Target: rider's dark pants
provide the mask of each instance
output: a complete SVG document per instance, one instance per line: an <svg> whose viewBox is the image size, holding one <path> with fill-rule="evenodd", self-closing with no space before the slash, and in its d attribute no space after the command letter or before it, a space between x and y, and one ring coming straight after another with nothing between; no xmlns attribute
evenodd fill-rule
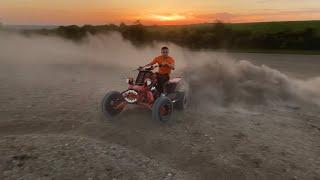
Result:
<svg viewBox="0 0 320 180"><path fill-rule="evenodd" d="M161 93L165 92L164 91L164 87L166 82L169 81L170 77L169 78L169 74L157 74L157 90Z"/></svg>

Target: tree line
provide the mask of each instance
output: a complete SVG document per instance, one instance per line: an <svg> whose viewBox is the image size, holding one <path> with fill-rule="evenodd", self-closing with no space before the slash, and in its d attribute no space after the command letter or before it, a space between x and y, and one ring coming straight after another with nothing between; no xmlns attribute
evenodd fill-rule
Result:
<svg viewBox="0 0 320 180"><path fill-rule="evenodd" d="M118 25L111 24L107 25L94 26L90 25L78 26L74 25L70 26L61 26L55 29L48 30L44 29L40 30L35 30L23 31L23 33L27 35L35 33L46 35L55 35L76 41L81 41L89 33L91 34L106 33L113 31L120 32L124 39L131 41L134 45L142 45L158 41L171 42L181 46L196 49L220 49L243 50L257 49L276 50L320 50L320 32L316 29L307 27L301 30L289 29L277 32L267 31L260 32L252 30L246 29L237 30L221 22L217 22L207 26L196 27L188 26L177 28L173 27L165 30L156 26L146 26L140 23L129 25L122 23Z"/></svg>
<svg viewBox="0 0 320 180"><path fill-rule="evenodd" d="M173 29L166 31L157 30L149 31L147 27L140 24L128 26L120 26L119 30L122 34L123 37L136 43L136 44L150 42L155 40L172 42L185 47L200 49L267 49L276 50L320 50L320 32L312 28L306 28L302 30L286 30L278 32L256 32L253 30L237 30L233 29L222 22L218 22L210 26L200 27L199 28L189 27Z"/></svg>

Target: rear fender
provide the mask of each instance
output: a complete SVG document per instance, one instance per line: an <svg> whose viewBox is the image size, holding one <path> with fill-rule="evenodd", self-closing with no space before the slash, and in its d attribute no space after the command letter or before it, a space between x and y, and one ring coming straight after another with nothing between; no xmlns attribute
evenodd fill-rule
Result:
<svg viewBox="0 0 320 180"><path fill-rule="evenodd" d="M173 78L168 81L165 85L165 92L169 94L169 93L173 93L177 91L178 83L179 85L181 81L182 83L182 78L180 77L175 77L177 78Z"/></svg>
<svg viewBox="0 0 320 180"><path fill-rule="evenodd" d="M177 84L178 83L183 79L179 77L175 78L171 79L170 78L169 83L174 83Z"/></svg>

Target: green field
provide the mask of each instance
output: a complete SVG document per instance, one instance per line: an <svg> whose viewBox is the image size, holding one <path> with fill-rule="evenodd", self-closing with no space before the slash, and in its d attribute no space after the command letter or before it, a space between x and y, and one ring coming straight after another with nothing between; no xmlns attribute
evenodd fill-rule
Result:
<svg viewBox="0 0 320 180"><path fill-rule="evenodd" d="M299 31L303 30L307 28L312 28L319 32L320 32L320 21L289 21L285 22L268 22L254 23L250 23L232 24L230 25L233 29L238 30L250 30L258 32L271 32L275 33L277 32L294 30L295 31Z"/></svg>
<svg viewBox="0 0 320 180"><path fill-rule="evenodd" d="M226 24L226 26L231 28L234 30L247 30L255 32L259 32L264 33L262 32L275 33L285 31L299 31L303 30L307 28L311 28L317 31L318 32L320 32L320 20L315 20L313 21L294 21L272 22L266 22L246 23L242 23ZM216 23L207 23L205 24L201 24L183 25L179 25L157 26L148 26L148 30L154 31L158 30L165 31L179 30L184 28L197 29L204 29L212 26Z"/></svg>

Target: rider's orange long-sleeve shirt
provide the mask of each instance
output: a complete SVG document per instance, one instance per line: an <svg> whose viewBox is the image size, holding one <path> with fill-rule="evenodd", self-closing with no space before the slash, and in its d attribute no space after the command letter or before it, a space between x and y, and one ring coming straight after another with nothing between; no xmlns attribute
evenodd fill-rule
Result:
<svg viewBox="0 0 320 180"><path fill-rule="evenodd" d="M155 58L154 59L151 64L153 65L154 64L158 64L159 66L159 74L170 74L171 72L171 68L168 66L162 66L160 65L167 64L174 65L175 63L174 59L172 57L168 56L167 57L163 56L159 56Z"/></svg>

